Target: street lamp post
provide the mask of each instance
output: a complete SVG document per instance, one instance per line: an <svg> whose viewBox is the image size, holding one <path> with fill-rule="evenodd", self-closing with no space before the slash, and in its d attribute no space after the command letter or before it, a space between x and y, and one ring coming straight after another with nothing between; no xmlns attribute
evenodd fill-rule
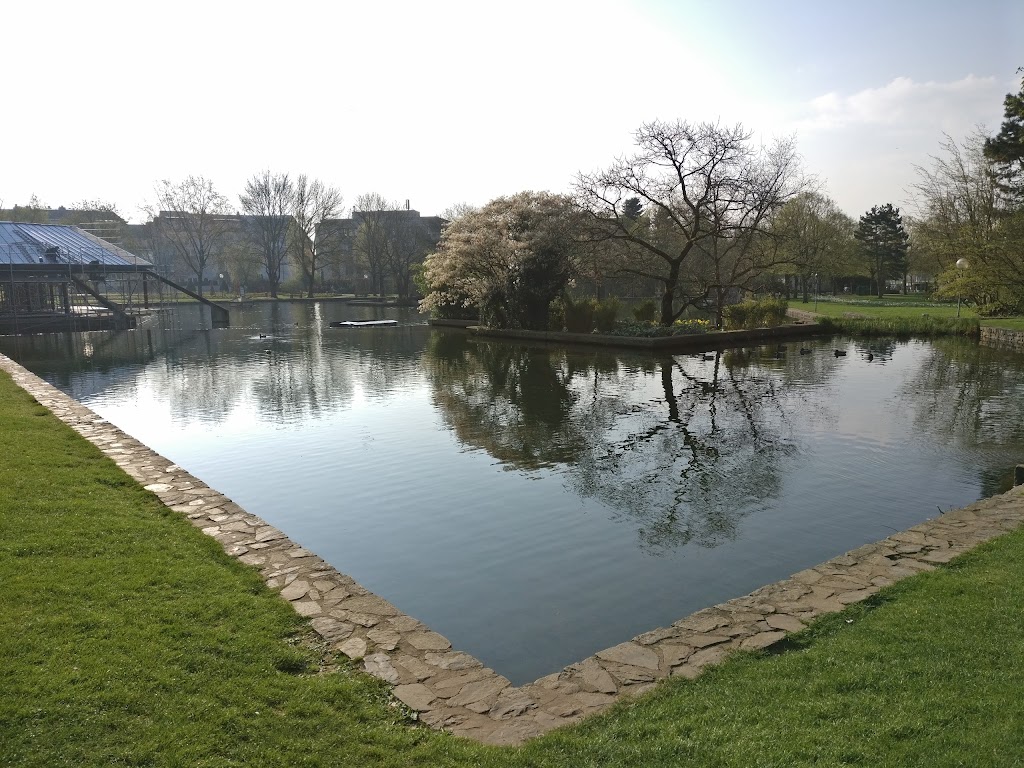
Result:
<svg viewBox="0 0 1024 768"><path fill-rule="evenodd" d="M969 267L969 262L964 258L960 258L955 262L955 266L958 271L957 280L957 312L956 317L959 318L961 309L961 275L958 274Z"/></svg>

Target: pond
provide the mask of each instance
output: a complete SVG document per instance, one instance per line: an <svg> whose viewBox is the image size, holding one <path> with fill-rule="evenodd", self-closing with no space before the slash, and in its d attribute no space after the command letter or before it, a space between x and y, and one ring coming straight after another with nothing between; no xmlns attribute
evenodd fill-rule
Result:
<svg viewBox="0 0 1024 768"><path fill-rule="evenodd" d="M0 350L264 519L519 685L634 636L955 508L1009 488L1013 465L1024 461L1024 358L965 342L814 340L700 355L666 355L475 341L462 330L432 330L415 311L331 303L280 303L233 310L231 328L211 330L191 307L151 316L136 331L0 337ZM398 327L333 329L331 319L398 319Z"/></svg>

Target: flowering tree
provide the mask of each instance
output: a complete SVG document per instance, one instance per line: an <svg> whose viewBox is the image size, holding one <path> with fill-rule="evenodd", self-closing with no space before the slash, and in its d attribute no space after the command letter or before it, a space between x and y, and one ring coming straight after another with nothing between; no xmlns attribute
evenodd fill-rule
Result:
<svg viewBox="0 0 1024 768"><path fill-rule="evenodd" d="M422 278L428 293L419 306L442 316L455 316L470 311L477 311L482 322L493 327L546 329L550 302L562 293L572 273L574 258L578 249L579 215L567 197L546 193L522 192L513 196L497 198L479 210L467 213L446 227L436 252L427 257Z"/></svg>

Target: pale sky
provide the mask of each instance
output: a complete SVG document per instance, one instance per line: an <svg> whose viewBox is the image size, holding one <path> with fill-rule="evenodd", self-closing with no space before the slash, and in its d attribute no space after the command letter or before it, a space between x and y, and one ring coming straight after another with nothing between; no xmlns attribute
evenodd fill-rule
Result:
<svg viewBox="0 0 1024 768"><path fill-rule="evenodd" d="M51 207L94 198L114 203L129 220L140 221L156 180L205 175L235 206L246 179L262 170L308 174L342 190L348 207L360 193L377 192L431 216L460 201L480 205L497 196L528 190L569 191L576 173L594 171L631 149L634 129L652 119L741 123L764 138L794 135L807 171L818 176L838 205L855 218L875 204L906 205L918 166L938 151L944 132L960 140L979 124L997 132L1005 94L1019 90L1017 67L1024 66L1024 0L791 0L704 0L522 0L502 4L476 0L229 2L214 0L157 3L111 0L5 4L0 59L6 87L0 108L0 204L26 204L33 193Z"/></svg>

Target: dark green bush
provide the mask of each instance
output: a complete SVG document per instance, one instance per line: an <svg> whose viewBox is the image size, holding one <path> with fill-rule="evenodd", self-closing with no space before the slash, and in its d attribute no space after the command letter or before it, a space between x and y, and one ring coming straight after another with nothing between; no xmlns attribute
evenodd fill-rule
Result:
<svg viewBox="0 0 1024 768"><path fill-rule="evenodd" d="M565 328L565 305L561 296L552 301L549 308L548 325L548 330L559 332Z"/></svg>
<svg viewBox="0 0 1024 768"><path fill-rule="evenodd" d="M590 299L583 299L578 302L574 301L571 296L565 295L563 299L565 327L567 331L577 333L590 333L594 326L594 302Z"/></svg>
<svg viewBox="0 0 1024 768"><path fill-rule="evenodd" d="M658 313L658 306L653 299L647 299L635 306L632 311L634 317L637 322L644 323L642 322L653 323L657 319Z"/></svg>
<svg viewBox="0 0 1024 768"><path fill-rule="evenodd" d="M593 306L593 320L594 326L599 333L609 333L614 329L618 312L620 308L620 303L617 298L612 297L604 301L595 302Z"/></svg>
<svg viewBox="0 0 1024 768"><path fill-rule="evenodd" d="M747 327L752 307L752 301L727 306L723 311L724 326L728 329L735 329Z"/></svg>

